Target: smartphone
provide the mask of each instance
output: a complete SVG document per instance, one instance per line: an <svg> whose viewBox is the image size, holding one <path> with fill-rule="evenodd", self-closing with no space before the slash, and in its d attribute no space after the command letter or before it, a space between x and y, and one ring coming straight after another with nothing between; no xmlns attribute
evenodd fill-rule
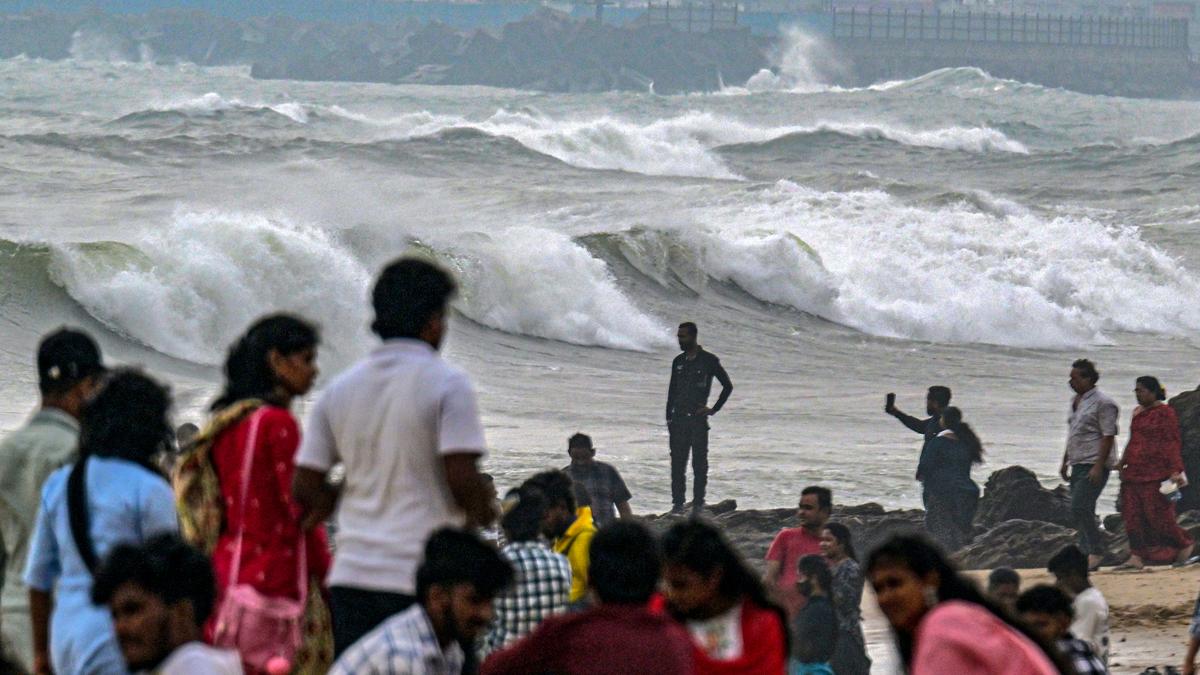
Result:
<svg viewBox="0 0 1200 675"><path fill-rule="evenodd" d="M894 407L896 397L895 393L888 393L886 396L886 407L890 409L890 408Z"/></svg>

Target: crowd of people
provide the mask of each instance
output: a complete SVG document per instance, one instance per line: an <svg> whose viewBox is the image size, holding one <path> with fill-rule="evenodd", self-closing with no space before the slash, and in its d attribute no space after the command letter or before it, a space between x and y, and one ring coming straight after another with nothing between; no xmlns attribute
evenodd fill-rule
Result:
<svg viewBox="0 0 1200 675"><path fill-rule="evenodd" d="M673 516L655 531L632 514L632 495L616 467L598 460L592 437L578 433L567 439L568 466L531 475L500 498L490 477L480 471L487 444L470 378L439 356L456 281L430 261L404 257L383 269L371 294L380 346L326 385L302 431L290 407L316 380L319 332L303 318L280 314L259 319L229 348L222 387L203 426L172 430L170 389L139 369L107 369L95 341L81 331L63 328L42 339L36 360L42 404L26 425L0 441L0 528L5 562L0 607L7 662L15 672L74 674L381 673L445 675L464 673L863 675L871 671L860 606L869 581L909 674L1104 673L1109 647L1107 604L1088 578L1102 550L1093 509L1112 466L1121 470L1123 514L1130 532L1132 566L1189 560L1193 542L1178 528L1165 486L1184 485L1177 424L1156 379L1139 378L1132 436L1120 461L1113 452L1117 405L1095 388L1099 375L1090 361L1075 362L1068 448L1063 463L1082 540L1049 560L1058 584L1021 590L1014 570L995 570L984 592L953 566L946 554L967 541L980 489L969 477L984 448L945 387L930 388L925 421L903 414L889 394L885 410L925 438L916 474L923 485L929 536L894 536L860 559L849 525L833 520L833 493L820 485L801 490L795 527L779 531L758 573L699 510L704 505L708 420L728 399L733 386L718 358L700 348L694 323L679 327L681 356L673 363L667 410L671 442ZM685 469L690 456L695 473L691 517L685 516ZM717 403L707 406L714 378L723 385ZM1188 656L1200 651L1200 620Z"/></svg>

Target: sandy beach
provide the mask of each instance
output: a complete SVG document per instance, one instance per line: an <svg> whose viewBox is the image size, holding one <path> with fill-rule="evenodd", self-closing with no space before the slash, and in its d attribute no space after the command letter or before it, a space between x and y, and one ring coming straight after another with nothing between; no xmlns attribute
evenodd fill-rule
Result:
<svg viewBox="0 0 1200 675"><path fill-rule="evenodd" d="M1200 581L1200 565L1184 569L1148 568L1142 572L1104 570L1092 575L1093 582L1105 595L1109 603L1112 638L1109 671L1115 675L1139 674L1148 667L1157 666L1161 671L1165 665L1179 666L1186 651L1188 624ZM896 672L897 657L892 649L889 629L868 587L863 602L867 639L874 664L873 673L888 674ZM1052 581L1050 575L1043 570L1020 570L1023 588ZM986 577L987 572L970 572L982 583Z"/></svg>

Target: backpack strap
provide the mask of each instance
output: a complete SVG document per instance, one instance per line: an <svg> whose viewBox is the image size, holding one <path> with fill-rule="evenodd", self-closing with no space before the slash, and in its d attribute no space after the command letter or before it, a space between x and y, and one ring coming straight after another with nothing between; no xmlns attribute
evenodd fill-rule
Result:
<svg viewBox="0 0 1200 675"><path fill-rule="evenodd" d="M90 573L94 575L98 567L98 557L93 543L90 537L90 515L88 510L86 486L86 466L88 458L85 456L80 458L71 469L67 483L67 507L72 536L79 555Z"/></svg>

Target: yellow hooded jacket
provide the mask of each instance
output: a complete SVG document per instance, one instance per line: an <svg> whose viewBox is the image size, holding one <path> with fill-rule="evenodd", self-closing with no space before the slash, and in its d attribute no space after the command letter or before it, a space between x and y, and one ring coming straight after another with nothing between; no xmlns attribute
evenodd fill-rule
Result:
<svg viewBox="0 0 1200 675"><path fill-rule="evenodd" d="M582 507L576 510L577 517L564 535L555 541L553 548L554 552L564 555L570 563L572 579L569 601L573 603L582 599L588 592L588 571L590 563L590 544L597 531L593 519L591 507Z"/></svg>

